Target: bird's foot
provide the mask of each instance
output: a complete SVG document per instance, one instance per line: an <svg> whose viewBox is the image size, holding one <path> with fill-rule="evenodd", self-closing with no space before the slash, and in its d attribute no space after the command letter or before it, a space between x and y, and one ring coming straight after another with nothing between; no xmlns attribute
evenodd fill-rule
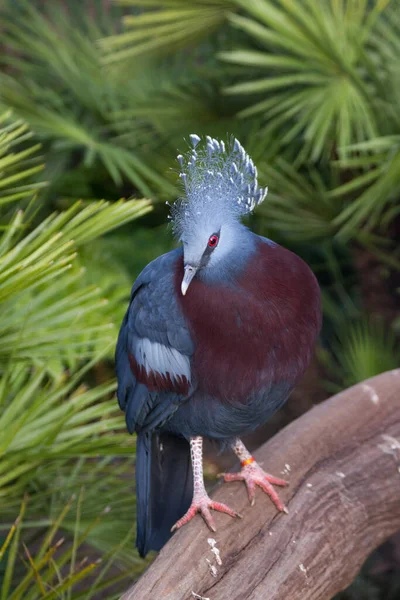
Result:
<svg viewBox="0 0 400 600"><path fill-rule="evenodd" d="M255 492L256 486L259 486L271 499L279 511L287 513L288 511L286 507L282 502L272 485L284 486L288 485L288 482L267 473L253 460L250 462L245 461L246 463L238 473L222 473L218 476L223 478L225 482L238 481L244 481L246 485L250 502L253 507L255 500Z"/></svg>
<svg viewBox="0 0 400 600"><path fill-rule="evenodd" d="M233 517L243 518L241 515L224 504L218 502L212 501L205 492L197 497L193 497L192 504L184 516L176 522L174 526L171 529L172 532L180 528L191 520L199 512L211 531L215 532L216 530L215 524L211 514L210 509L228 514Z"/></svg>

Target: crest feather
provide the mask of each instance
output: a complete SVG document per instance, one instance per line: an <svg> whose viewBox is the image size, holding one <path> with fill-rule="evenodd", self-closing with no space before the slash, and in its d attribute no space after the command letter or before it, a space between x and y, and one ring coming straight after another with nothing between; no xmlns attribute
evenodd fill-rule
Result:
<svg viewBox="0 0 400 600"><path fill-rule="evenodd" d="M234 139L228 143L226 148L225 143L208 136L203 141L197 134L190 134L191 149L184 155L179 154L177 158L180 166L180 176L184 190L184 196L176 201L171 208L171 219L173 226L174 232L179 238L194 223L203 219L210 220L214 215L218 215L221 219L226 220L233 217L237 219L252 212L266 197L268 188L258 188L257 175L257 170L252 160L238 140Z"/></svg>

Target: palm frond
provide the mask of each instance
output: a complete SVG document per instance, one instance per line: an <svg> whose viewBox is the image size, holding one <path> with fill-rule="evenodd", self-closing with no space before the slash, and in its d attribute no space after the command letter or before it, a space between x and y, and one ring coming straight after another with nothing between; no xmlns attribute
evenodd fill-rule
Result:
<svg viewBox="0 0 400 600"><path fill-rule="evenodd" d="M66 16L61 30L53 11L42 14L24 1L22 10L15 14L6 12L3 19L3 32L7 53L1 56L3 71L0 75L0 97L4 105L13 108L16 114L27 121L40 139L45 142L47 151L79 153L79 162L87 169L99 164L106 170L116 186L121 187L126 180L143 194L150 196L155 188L172 192L173 188L165 177L154 168L150 159L154 147L155 133L149 120L133 116L123 120L117 116L129 106L137 95L136 81L123 85L104 71L96 41L102 34L88 19L87 28L78 29ZM147 152L143 153L144 143L150 144ZM122 131L127 135L121 139Z"/></svg>
<svg viewBox="0 0 400 600"><path fill-rule="evenodd" d="M123 22L127 31L101 40L100 44L105 54L104 60L107 65L119 61L136 59L144 55L159 54L163 52L170 52L198 41L202 38L208 37L225 22L227 13L235 8L233 0L193 0L189 3L178 0L117 0L120 6L132 8L132 14L124 16Z"/></svg>
<svg viewBox="0 0 400 600"><path fill-rule="evenodd" d="M302 157L316 161L322 156L329 156L337 147L346 148L349 144L363 141L376 134L377 126L373 107L373 94L364 61L365 48L369 35L386 3L381 1L371 12L365 0L321 3L317 0L309 0L305 3L295 3L282 0L235 0L246 16L233 14L230 18L231 24L247 33L255 47L220 53L221 60L242 66L242 81L226 88L227 94L251 96L248 106L239 113L244 118L257 114L261 114L267 127L283 129L283 140L287 145L300 135L304 145Z"/></svg>
<svg viewBox="0 0 400 600"><path fill-rule="evenodd" d="M292 241L308 241L312 240L322 242L332 239L336 231L333 220L340 213L343 203L339 201L333 201L329 195L329 188L334 185L337 174L333 169L323 173L312 167L299 172L281 155L271 163L262 162L258 163L261 176L268 183L269 189L267 200L259 209L259 213L266 218L268 226L271 230L282 234Z"/></svg>
<svg viewBox="0 0 400 600"><path fill-rule="evenodd" d="M20 120L11 119L11 111L5 111L0 116L0 206L16 201L32 198L41 188L46 186L46 182L39 182L31 183L32 176L37 174L45 168L40 162L40 158L37 154L40 148L39 144L31 145L25 148L23 145L26 141L32 138L32 132L29 131L27 124Z"/></svg>
<svg viewBox="0 0 400 600"><path fill-rule="evenodd" d="M124 422L116 412L115 402L111 397L116 387L113 381L89 389L83 382L85 374L101 357L97 356L83 368L77 369L69 375L65 374L56 380L48 379L46 367L39 367L27 375L25 368L9 367L3 376L0 399L2 414L0 421L1 440L0 451L2 458L0 469L1 497L4 511L8 510L8 505L13 506L23 493L39 484L45 475L44 469L52 473L68 459L101 456L132 456L135 446L132 438L126 435Z"/></svg>
<svg viewBox="0 0 400 600"><path fill-rule="evenodd" d="M385 371L397 368L400 360L400 350L393 331L387 329L384 323L365 318L351 323L344 323L338 329L336 339L332 345L332 354L334 361L336 377L339 377L343 388L348 387Z"/></svg>
<svg viewBox="0 0 400 600"><path fill-rule="evenodd" d="M58 359L67 358L73 349L82 355L91 354L100 345L107 345L115 336L109 308L98 285L84 286L85 277L76 255L76 248L93 240L121 225L148 212L150 208L148 201L121 201L116 203L94 202L83 208L78 203L65 212L51 215L38 226L26 234L21 211L16 214L8 229L0 239L0 303L2 308L0 322L1 339L0 350L0 364L5 361L12 347L13 360L25 360L34 356L36 360L50 358L58 351Z"/></svg>
<svg viewBox="0 0 400 600"><path fill-rule="evenodd" d="M81 512L85 507L85 496L81 493L64 504L49 526L45 526L39 544L26 536L26 527L29 523L29 516L30 501L25 499L22 503L17 519L10 529L7 539L10 550L6 554L6 547L0 548L0 561L5 562L5 577L0 583L1 598L12 600L36 600L39 596L48 600L64 597L73 600L81 597L80 589L84 580L86 588L85 596L86 600L93 598L95 593L108 591L111 595L121 591L131 582L135 567L133 563L124 568L119 567L115 576L107 577L110 567L114 567L119 555L129 544L131 531L126 532L121 541L113 543L104 562L92 554L89 561L87 555L87 546L93 534L110 518L107 511L101 511L92 518L84 531L80 532ZM65 541L65 521L72 516L76 533L71 544ZM24 565L16 560L17 553L24 556Z"/></svg>
<svg viewBox="0 0 400 600"><path fill-rule="evenodd" d="M82 266L81 247L97 240L103 235L151 210L149 200L114 202L94 201L86 205L78 202L63 211L51 214L37 225L28 215L33 211L19 211L3 216L0 242L0 496L2 523L7 520L12 532L8 540L8 557L2 587L3 597L33 599L38 585L44 597L52 598L73 586L92 570L76 568L76 551L83 541L102 552L122 563L122 550L133 521L132 495L121 493L133 468L134 440L126 435L124 420L115 403L116 382L107 361L115 345L116 332L112 323L122 313L118 303L122 293L128 295L129 285L126 276L114 269L114 283L121 285L122 291L105 299L106 291L111 289L107 274L98 276L91 286ZM46 526L51 526L44 545L37 558L26 551L28 570L26 575L20 576L21 561L16 560L20 528L11 528L22 498L27 493L30 499L24 530L36 535ZM67 500L66 494L78 493L86 481L91 483L76 520L68 519L61 509ZM74 540L58 560L58 567L53 561L53 537L60 528ZM98 524L97 518L107 506L119 512L119 525ZM24 154L3 154L6 162L9 155L16 175L19 167L25 169L28 145ZM92 586L93 593L98 589L97 584L106 587L105 566ZM134 565L137 558L133 550L124 552L126 564ZM70 559L72 563L67 577L63 568ZM8 128L12 136L17 129L10 124ZM24 537L28 549L30 538ZM60 508L62 517L56 516Z"/></svg>
<svg viewBox="0 0 400 600"><path fill-rule="evenodd" d="M360 191L359 195L334 219L334 224L338 229L338 237L346 241L357 231L364 233L370 232L386 226L395 218L399 211L398 205L400 194L400 136L388 136L386 137L373 139L368 142L354 146L349 149L354 151L354 157L337 161L339 165L346 168L353 167L361 167L364 171L349 182L338 187L330 193L332 198L338 198L351 192Z"/></svg>
<svg viewBox="0 0 400 600"><path fill-rule="evenodd" d="M399 2L394 2L378 21L377 25L370 38L371 54L370 60L375 62L368 65L369 73L374 72L374 65L379 65L379 76L375 77L380 95L376 98L377 113L380 135L374 136L363 142L349 146L345 152L339 151L338 166L354 173L352 180L339 186L331 192L332 198L340 198L350 194L352 200L340 214L335 218L334 223L338 228L338 238L347 241L357 232L361 235L380 230L384 231L399 213L400 181L400 121L398 111L398 104L400 100L400 69L396 57L400 49L400 33Z"/></svg>

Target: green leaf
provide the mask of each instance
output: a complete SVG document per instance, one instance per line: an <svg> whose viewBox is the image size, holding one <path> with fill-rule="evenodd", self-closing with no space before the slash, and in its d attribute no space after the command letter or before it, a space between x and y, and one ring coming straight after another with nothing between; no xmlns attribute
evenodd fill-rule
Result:
<svg viewBox="0 0 400 600"><path fill-rule="evenodd" d="M249 95L247 106L238 114L245 119L257 114L272 128L285 128L289 131L283 139L285 144L290 144L295 137L301 135L305 144L301 159L316 161L330 155L334 147L346 148L350 144L363 141L377 134L376 116L373 109L374 91L371 87L368 72L372 65L368 55L368 45L371 33L377 25L385 3L370 13L367 3L357 3L356 9L349 0L339 3L332 1L323 4L318 0L308 0L304 5L283 0L235 0L246 16L234 14L230 16L231 23L249 36L249 44L256 42L261 49L257 50L248 49L225 51L219 55L223 61L242 65L242 79L233 85L225 87L225 93L236 96ZM275 75L277 69L283 74ZM293 103L288 111L288 102Z"/></svg>
<svg viewBox="0 0 400 600"><path fill-rule="evenodd" d="M344 387L348 387L383 372L397 368L400 360L400 355L396 339L392 331L388 331L384 324L378 321L370 319L363 319L351 324L345 323L338 329L336 340L333 345L333 353Z"/></svg>
<svg viewBox="0 0 400 600"><path fill-rule="evenodd" d="M109 65L122 60L133 59L145 55L171 51L191 43L209 35L225 21L228 10L235 8L235 2L231 0L212 0L205 2L201 0L194 0L188 3L153 0L117 0L121 6L132 8L134 14L128 14L123 19L126 31L124 33L108 37L101 40L100 45L104 52L104 62Z"/></svg>

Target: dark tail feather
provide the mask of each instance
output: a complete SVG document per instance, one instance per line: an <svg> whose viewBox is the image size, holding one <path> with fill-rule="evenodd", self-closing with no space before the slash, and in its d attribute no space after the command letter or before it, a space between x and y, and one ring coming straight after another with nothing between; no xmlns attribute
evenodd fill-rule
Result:
<svg viewBox="0 0 400 600"><path fill-rule="evenodd" d="M186 440L169 434L159 434L143 433L138 435L136 454L136 484L137 506L137 534L136 545L142 558L146 555L149 550L160 550L171 536L170 530L173 525L189 508L193 492L192 472L190 462L190 446Z"/></svg>

